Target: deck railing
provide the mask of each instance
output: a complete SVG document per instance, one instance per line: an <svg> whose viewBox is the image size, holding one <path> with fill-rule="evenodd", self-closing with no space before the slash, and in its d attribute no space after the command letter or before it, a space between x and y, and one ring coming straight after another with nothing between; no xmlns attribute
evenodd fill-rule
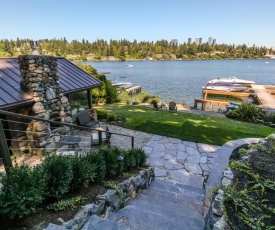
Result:
<svg viewBox="0 0 275 230"><path fill-rule="evenodd" d="M46 130L45 133L39 132L44 136L45 134L47 138L54 138L57 134L56 130L62 128L66 127L70 130L66 135L70 135L79 136L83 135L81 139L87 142L84 151L90 151L92 143L91 142L91 133L98 133L98 145L103 145L103 134L108 135L117 135L126 137L130 139L132 149L134 146L134 136L119 133L101 129L85 127L70 123L66 123L57 121L49 120L42 118L24 115L6 111L0 109L0 142L1 146L0 153L0 158L1 156L7 173L9 167L12 167L12 163L10 155L10 152L13 151L20 155L22 147L22 144L20 148L19 142L27 144L29 152L35 152L44 148L35 147L37 140L29 139L20 140L18 137L20 133L23 137L27 137L27 134L36 133L31 131L27 131L26 128L31 121L40 121L44 122L50 126L50 130ZM47 152L57 150L58 142L57 140L57 145L53 145L53 147L47 147ZM19 148L15 148L10 143L18 143L15 145ZM60 137L63 134L58 134L60 139Z"/></svg>

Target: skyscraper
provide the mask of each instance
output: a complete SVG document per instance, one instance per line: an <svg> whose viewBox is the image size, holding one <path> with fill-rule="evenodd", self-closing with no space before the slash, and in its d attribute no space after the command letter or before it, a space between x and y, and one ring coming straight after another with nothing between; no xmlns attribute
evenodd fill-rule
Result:
<svg viewBox="0 0 275 230"><path fill-rule="evenodd" d="M202 38L200 36L199 38L195 38L195 42L197 45L201 45L202 43Z"/></svg>
<svg viewBox="0 0 275 230"><path fill-rule="evenodd" d="M216 39L213 39L213 41L212 45L215 46L216 44Z"/></svg>
<svg viewBox="0 0 275 230"><path fill-rule="evenodd" d="M209 37L208 40L208 45L212 46L213 44L214 37L213 39L213 37Z"/></svg>
<svg viewBox="0 0 275 230"><path fill-rule="evenodd" d="M192 42L192 38L188 38L188 44L191 44Z"/></svg>
<svg viewBox="0 0 275 230"><path fill-rule="evenodd" d="M171 45L173 45L177 46L178 44L178 39L172 39L170 42Z"/></svg>

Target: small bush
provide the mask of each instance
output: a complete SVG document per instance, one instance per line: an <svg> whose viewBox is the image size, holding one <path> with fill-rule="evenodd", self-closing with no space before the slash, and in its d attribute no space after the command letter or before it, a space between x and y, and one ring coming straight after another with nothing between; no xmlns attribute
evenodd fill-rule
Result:
<svg viewBox="0 0 275 230"><path fill-rule="evenodd" d="M116 121L117 118L116 115L111 114L107 114L107 121Z"/></svg>
<svg viewBox="0 0 275 230"><path fill-rule="evenodd" d="M118 158L120 156L124 157L123 156L125 151L117 147L112 147L110 148L101 148L100 150L100 154L102 154L104 158L106 166L106 175L107 177L111 177L117 175L118 175L124 171L124 161L119 161Z"/></svg>
<svg viewBox="0 0 275 230"><path fill-rule="evenodd" d="M36 207L43 202L44 198L45 191L46 185L46 176L44 171L42 167L37 166L32 169L25 165L21 166L16 165L15 167L10 168L9 172L5 178L4 176L1 182L3 185L2 191L0 193L0 213L7 216L12 219L17 218L21 218L27 215L36 211Z"/></svg>
<svg viewBox="0 0 275 230"><path fill-rule="evenodd" d="M76 155L70 157L71 162L72 166L73 174L73 178L71 182L71 190L83 187L87 188L90 182L94 181L94 180L96 176L96 164L91 164L85 157L81 157Z"/></svg>
<svg viewBox="0 0 275 230"><path fill-rule="evenodd" d="M128 151L133 152L134 155L136 160L136 163L138 167L146 163L147 156L144 151L140 148L135 148Z"/></svg>
<svg viewBox="0 0 275 230"><path fill-rule="evenodd" d="M254 104L244 102L241 106L232 111L229 111L225 113L225 116L229 118L235 119L243 121L252 122L257 122L258 119L262 119L264 115L262 111L260 109L253 105Z"/></svg>
<svg viewBox="0 0 275 230"><path fill-rule="evenodd" d="M131 97L125 89L121 89L120 94L119 92L117 99L119 100L117 101L123 103L127 104L130 104L131 100Z"/></svg>
<svg viewBox="0 0 275 230"><path fill-rule="evenodd" d="M69 208L71 209L75 209L77 206L78 205L83 203L86 199L85 197L81 196L77 196L70 199L67 199L56 202L48 206L47 209L53 210L56 211L68 210Z"/></svg>
<svg viewBox="0 0 275 230"><path fill-rule="evenodd" d="M107 115L108 115L106 111L98 110L97 109L97 113L98 119L102 120L103 119L107 119Z"/></svg>
<svg viewBox="0 0 275 230"><path fill-rule="evenodd" d="M263 120L266 122L269 122L270 124L270 122L274 124L275 124L275 113L269 113L271 114L266 114L263 116Z"/></svg>
<svg viewBox="0 0 275 230"><path fill-rule="evenodd" d="M96 182L100 182L104 180L106 176L106 166L104 156L102 154L94 152L91 152L87 153L83 156L90 165L94 165L95 167L95 178L94 178Z"/></svg>
<svg viewBox="0 0 275 230"><path fill-rule="evenodd" d="M47 181L47 196L50 197L59 198L70 190L70 185L72 181L73 177L73 171L71 162L69 158L69 157L53 155L51 156L47 156L45 160L43 161L42 166L45 170L48 176Z"/></svg>

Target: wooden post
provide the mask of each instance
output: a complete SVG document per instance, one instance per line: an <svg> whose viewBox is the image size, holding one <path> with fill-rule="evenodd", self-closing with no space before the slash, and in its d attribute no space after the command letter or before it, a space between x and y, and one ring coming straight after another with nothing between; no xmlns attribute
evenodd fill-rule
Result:
<svg viewBox="0 0 275 230"><path fill-rule="evenodd" d="M100 130L98 130L99 144L100 145L102 145L102 131Z"/></svg>
<svg viewBox="0 0 275 230"><path fill-rule="evenodd" d="M204 90L204 100L208 99L207 98L207 90Z"/></svg>
<svg viewBox="0 0 275 230"><path fill-rule="evenodd" d="M202 102L202 110L205 110L206 104L206 102Z"/></svg>
<svg viewBox="0 0 275 230"><path fill-rule="evenodd" d="M132 148L134 148L134 137L132 135L131 140Z"/></svg>
<svg viewBox="0 0 275 230"><path fill-rule="evenodd" d="M195 98L194 105L195 110L197 107L197 100Z"/></svg>
<svg viewBox="0 0 275 230"><path fill-rule="evenodd" d="M9 149L6 141L5 134L3 128L2 122L0 119L0 142L2 147L3 153L2 151L3 157L3 161L6 173L8 173L9 169L9 167L12 167L13 166L12 163L10 156Z"/></svg>
<svg viewBox="0 0 275 230"><path fill-rule="evenodd" d="M91 90L87 90L88 104L88 105L91 110L92 106L92 97Z"/></svg>

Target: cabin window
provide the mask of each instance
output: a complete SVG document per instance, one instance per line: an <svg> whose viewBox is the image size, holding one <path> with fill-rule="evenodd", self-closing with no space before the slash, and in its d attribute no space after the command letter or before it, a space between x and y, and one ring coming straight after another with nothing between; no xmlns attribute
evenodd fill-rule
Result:
<svg viewBox="0 0 275 230"><path fill-rule="evenodd" d="M69 100L70 102L72 115L74 115L84 110L89 108L88 99L87 91L83 91L79 92L73 93L69 95Z"/></svg>

